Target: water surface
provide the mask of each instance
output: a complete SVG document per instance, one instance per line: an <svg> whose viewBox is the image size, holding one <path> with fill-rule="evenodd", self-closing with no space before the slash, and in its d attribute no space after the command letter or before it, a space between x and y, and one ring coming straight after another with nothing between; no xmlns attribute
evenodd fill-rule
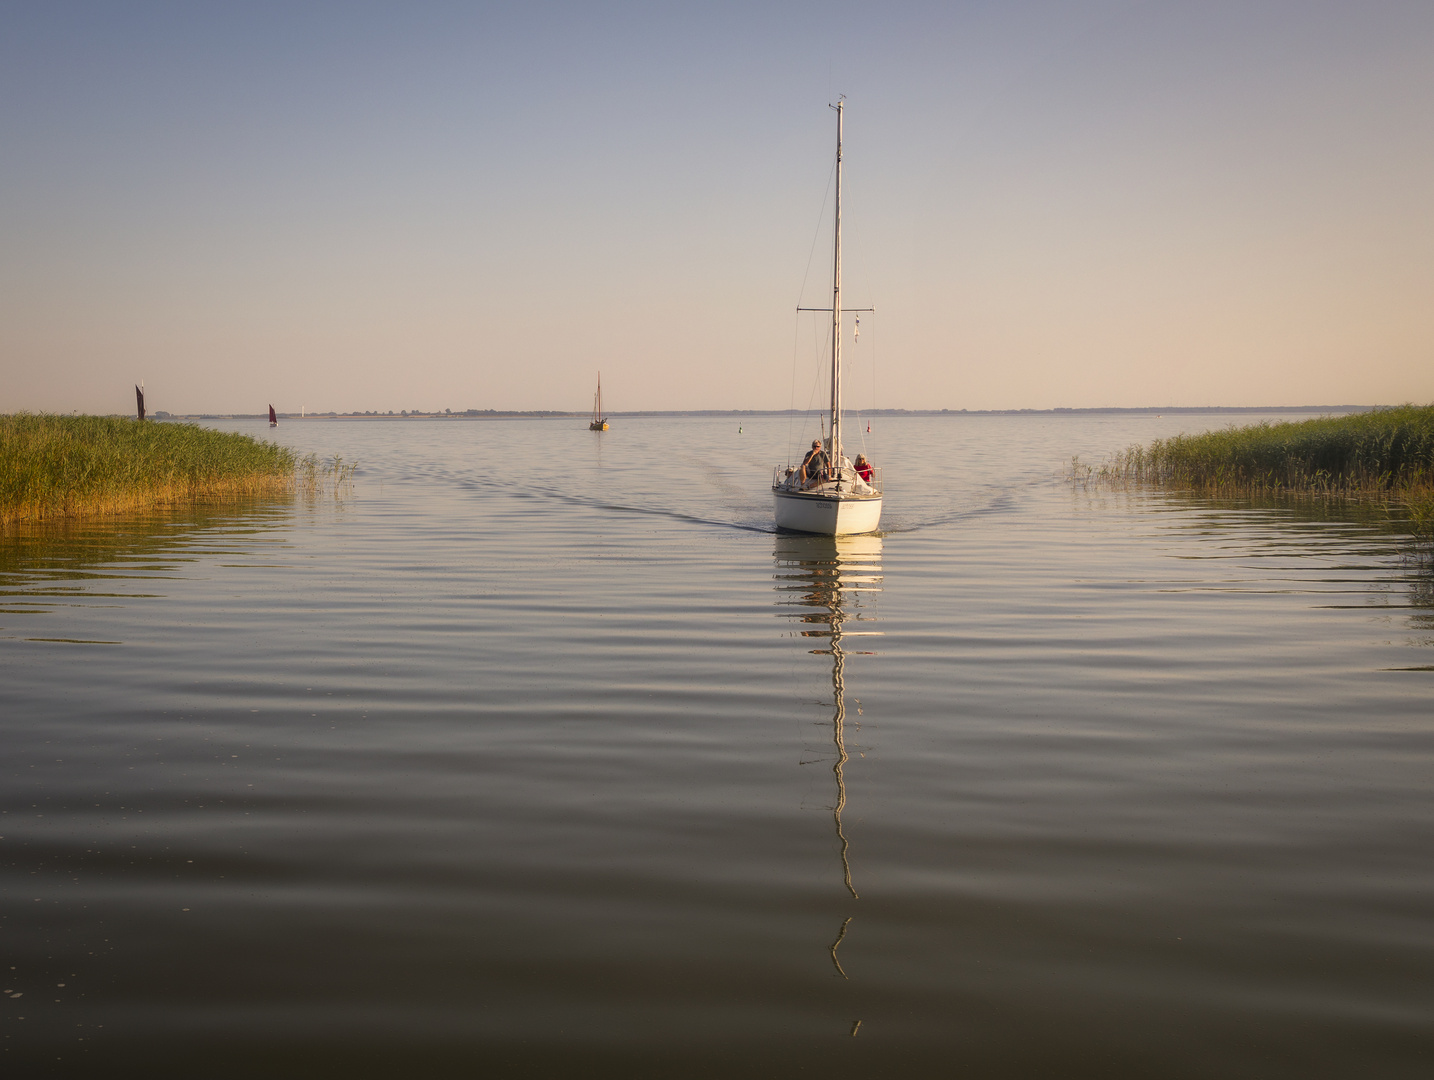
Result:
<svg viewBox="0 0 1434 1080"><path fill-rule="evenodd" d="M810 435L782 419L620 418L602 435L578 421L306 422L276 432L296 448L361 462L349 492L38 530L0 540L0 853L5 982L0 1057L32 1071L198 1075L791 1075L802 1070L840 1075L1427 1076L1434 1065L1434 809L1434 596L1382 518L1326 503L1259 504L1076 489L1055 479L1063 464L1191 427L1190 416L876 418L866 449L886 471L885 534L837 541L774 535L765 484L772 466Z"/></svg>

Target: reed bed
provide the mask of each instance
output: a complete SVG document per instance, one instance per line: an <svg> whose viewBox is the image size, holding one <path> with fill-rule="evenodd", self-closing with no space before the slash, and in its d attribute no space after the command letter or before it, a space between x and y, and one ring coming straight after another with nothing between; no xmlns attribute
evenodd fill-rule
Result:
<svg viewBox="0 0 1434 1080"><path fill-rule="evenodd" d="M96 416L64 416L24 413L0 416L0 525L70 517L102 516L197 500L287 492L306 481L299 471L305 464L292 450L244 435L210 430L193 425ZM323 478L316 461L308 471L309 478Z"/></svg>
<svg viewBox="0 0 1434 1080"><path fill-rule="evenodd" d="M358 466L356 462L345 462L343 458L336 455L327 461L323 461L314 453L297 460L294 475L295 488L302 494L311 496L323 494L342 495L351 489L353 476Z"/></svg>
<svg viewBox="0 0 1434 1080"><path fill-rule="evenodd" d="M1291 422L1258 424L1154 441L1148 446L1132 446L1094 468L1073 460L1070 475L1075 482L1115 486L1144 485L1214 496L1309 495L1378 499L1405 512L1410 531L1424 543L1434 542L1434 406L1407 405L1364 413Z"/></svg>

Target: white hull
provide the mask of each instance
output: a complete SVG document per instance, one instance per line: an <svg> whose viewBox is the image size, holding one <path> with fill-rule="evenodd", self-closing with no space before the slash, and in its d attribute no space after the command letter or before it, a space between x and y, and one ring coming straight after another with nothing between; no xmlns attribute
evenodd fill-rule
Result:
<svg viewBox="0 0 1434 1080"><path fill-rule="evenodd" d="M781 529L831 536L859 534L875 532L879 527L882 505L882 496L836 495L826 495L809 492L788 492L773 489L775 524Z"/></svg>

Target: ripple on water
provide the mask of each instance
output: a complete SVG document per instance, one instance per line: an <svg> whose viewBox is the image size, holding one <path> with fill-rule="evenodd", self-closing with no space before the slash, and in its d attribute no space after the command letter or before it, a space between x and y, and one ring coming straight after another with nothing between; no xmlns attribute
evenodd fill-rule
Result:
<svg viewBox="0 0 1434 1080"><path fill-rule="evenodd" d="M1149 418L880 418L869 450L887 469L886 534L837 543L770 534L765 479L784 453L789 420L757 417L736 444L723 418L623 419L600 438L563 422L288 425L298 449L361 462L352 493L32 531L0 540L3 894L13 976L7 1057L38 1062L71 1051L100 1066L242 1075L313 1062L359 1074L470 1069L728 1075L755 1062L857 1075L944 1070L1151 1075L1423 1075L1429 1054L1431 1002L1431 586L1381 525L1326 506L1221 504L1130 493L1075 492L1053 480L1062 462L1169 433Z"/></svg>

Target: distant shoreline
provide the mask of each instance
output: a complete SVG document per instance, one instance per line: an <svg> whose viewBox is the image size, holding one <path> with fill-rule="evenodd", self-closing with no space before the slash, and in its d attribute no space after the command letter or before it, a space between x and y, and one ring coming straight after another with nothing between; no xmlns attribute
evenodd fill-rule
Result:
<svg viewBox="0 0 1434 1080"><path fill-rule="evenodd" d="M859 410L864 417L930 416L996 416L1019 415L1044 416L1133 415L1203 415L1225 413L1264 414L1327 413L1354 413L1394 407L1382 405L1306 405L1302 406L1250 406L1120 407L984 410L948 409L885 409ZM538 419L567 420L591 417L590 412L468 410L463 412L440 413L277 413L278 419L288 421L342 421L485 420ZM652 410L608 413L609 418L632 419L693 416L776 417L811 415L826 410ZM155 419L185 421L208 420L267 420L268 413L240 414L183 414L155 413Z"/></svg>

